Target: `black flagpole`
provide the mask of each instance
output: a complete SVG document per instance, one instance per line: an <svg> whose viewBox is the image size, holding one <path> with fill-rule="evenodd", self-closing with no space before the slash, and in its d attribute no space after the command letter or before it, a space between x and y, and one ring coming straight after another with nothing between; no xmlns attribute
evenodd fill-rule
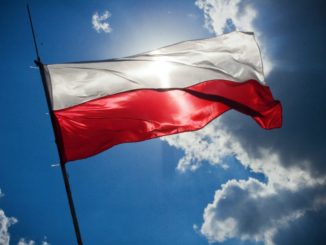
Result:
<svg viewBox="0 0 326 245"><path fill-rule="evenodd" d="M51 105L50 97L45 78L45 70L40 58L38 49L36 41L34 29L30 11L28 3L27 5L27 9L30 23L33 36L34 45L37 57L35 61L34 61L37 66L39 67L42 80L43 87L45 92L47 103L48 108L54 133L56 137L56 142L58 153L60 157L60 164L61 170L63 177L69 205L72 218L75 231L75 233L78 245L83 245L77 217L74 205L71 191L70 186L69 179L66 168L65 163L65 162L62 158L57 140L56 129L55 131L54 124L54 117L52 109L50 105Z"/></svg>

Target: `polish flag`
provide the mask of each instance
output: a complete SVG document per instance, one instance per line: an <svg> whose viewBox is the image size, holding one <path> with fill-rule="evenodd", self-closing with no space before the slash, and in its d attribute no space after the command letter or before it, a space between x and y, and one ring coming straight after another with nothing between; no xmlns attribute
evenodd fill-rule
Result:
<svg viewBox="0 0 326 245"><path fill-rule="evenodd" d="M252 33L233 32L222 36L200 40L186 41L141 54L124 58L100 61L43 65L47 87L50 98L56 133L61 156L64 162L85 158L94 155L120 143L135 142L162 136L200 129L217 117L230 109L234 109L252 117L263 129L281 128L282 120L282 110L280 102L274 99L269 88L264 81L263 67L259 48Z"/></svg>

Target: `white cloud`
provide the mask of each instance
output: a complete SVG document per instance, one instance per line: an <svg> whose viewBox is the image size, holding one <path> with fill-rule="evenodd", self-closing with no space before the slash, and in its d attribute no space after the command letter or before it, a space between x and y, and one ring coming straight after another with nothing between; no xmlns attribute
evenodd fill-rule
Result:
<svg viewBox="0 0 326 245"><path fill-rule="evenodd" d="M245 240L263 241L268 245L272 245L274 235L281 229L303 216L308 211L325 207L325 192L319 190L326 182L326 177L314 178L309 172L297 167L285 168L277 153L265 148L259 148L260 157L254 157L247 152L236 136L227 130L220 120L216 120L199 131L174 135L162 138L170 145L184 151L184 155L179 161L177 169L182 172L189 170L193 171L198 169L204 161L223 167L225 157L232 155L246 168L257 173L263 173L267 179L267 184L254 179L236 181L232 180L223 185L221 189L217 190L213 202L205 208L203 225L198 229L211 242L221 242L231 238L238 238Z"/></svg>
<svg viewBox="0 0 326 245"><path fill-rule="evenodd" d="M179 171L184 172L188 170L192 170L193 171L198 169L204 160L208 161L212 164L223 164L223 159L233 153L232 147L230 145L230 135L223 130L219 130L219 125L217 121L216 122L209 124L201 130L193 132L178 134L161 138L169 143L168 144L178 149L183 150L185 154L179 161L177 168Z"/></svg>
<svg viewBox="0 0 326 245"><path fill-rule="evenodd" d="M9 245L10 237L10 235L8 229L9 227L17 222L17 219L16 219L12 217L7 217L2 209L0 209L0 244L3 245Z"/></svg>
<svg viewBox="0 0 326 245"><path fill-rule="evenodd" d="M27 241L23 238L21 238L18 243L17 245L34 245L36 244L35 241L31 240ZM49 245L51 244L46 241L42 241L41 245Z"/></svg>
<svg viewBox="0 0 326 245"><path fill-rule="evenodd" d="M10 238L10 234L9 233L8 228L14 224L17 223L17 219L12 217L7 217L2 209L0 209L0 244L3 245L9 245ZM0 188L0 198L4 196Z"/></svg>
<svg viewBox="0 0 326 245"><path fill-rule="evenodd" d="M17 245L35 245L35 241L31 240L27 242L28 241L24 241L26 240L22 238L23 239L20 239Z"/></svg>
<svg viewBox="0 0 326 245"><path fill-rule="evenodd" d="M8 229L11 226L17 223L19 221L14 217L7 217L5 213L1 208L0 211L0 245L9 245L10 239L10 235ZM21 238L17 244L18 245L35 245L35 241L31 240L26 242L24 238ZM44 241L40 244L43 245L50 245L48 242ZM0 198L4 196L0 188Z"/></svg>
<svg viewBox="0 0 326 245"><path fill-rule="evenodd" d="M240 3L244 0L198 0L194 3L204 12L205 22L205 27L218 35L223 33L229 29L233 23L235 29L242 31L254 31L253 20L256 18L257 14L256 10L250 5L246 5L245 7L241 8ZM232 23L229 21L232 20Z"/></svg>
<svg viewBox="0 0 326 245"><path fill-rule="evenodd" d="M199 168L204 161L208 161L212 165L219 165L224 168L225 163L223 160L228 156L232 155L246 168L250 169L254 172L259 173L263 173L268 179L268 183L275 189L283 188L292 191L296 191L302 188L318 186L326 183L326 177L315 178L309 172L297 167L284 167L277 153L265 148L257 146L260 157L254 157L248 153L243 145L239 141L236 136L226 129L221 120L216 120L208 125L204 128L198 131L179 134L161 138L170 145L184 151L184 155L179 161L177 169L182 172L189 170L195 170Z"/></svg>
<svg viewBox="0 0 326 245"><path fill-rule="evenodd" d="M92 24L94 29L99 33L102 31L106 33L108 33L112 32L112 30L111 26L108 21L108 20L111 16L110 12L107 10L101 15L100 16L98 12L95 12L92 17Z"/></svg>
<svg viewBox="0 0 326 245"><path fill-rule="evenodd" d="M217 241L222 242L230 238L239 238L242 240L264 241L265 245L271 245L275 244L273 240L275 234L280 230L288 226L291 222L301 218L308 211L320 208L319 197L323 193L317 193L314 189L306 188L298 192L294 192L284 189L280 189L276 190L269 184L262 183L254 179L240 181L232 180L223 185L222 188L215 193L214 201L205 208L204 215L204 222L201 228L201 233L207 237L209 241L213 242Z"/></svg>

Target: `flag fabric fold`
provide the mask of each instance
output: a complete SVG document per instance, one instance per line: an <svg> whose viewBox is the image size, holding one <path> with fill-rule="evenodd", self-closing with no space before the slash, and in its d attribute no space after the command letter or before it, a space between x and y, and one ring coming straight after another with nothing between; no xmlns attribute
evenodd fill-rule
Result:
<svg viewBox="0 0 326 245"><path fill-rule="evenodd" d="M231 108L250 116L264 129L269 129L281 127L282 121L282 110L280 102L274 99L270 90L264 81L263 68L259 48L253 35L249 33L234 32L222 36L206 39L182 42L149 52L124 58L104 61L43 65L46 81L50 97L55 129L60 151L61 157L65 162L84 158L94 155L120 143L134 142L187 131L197 130Z"/></svg>

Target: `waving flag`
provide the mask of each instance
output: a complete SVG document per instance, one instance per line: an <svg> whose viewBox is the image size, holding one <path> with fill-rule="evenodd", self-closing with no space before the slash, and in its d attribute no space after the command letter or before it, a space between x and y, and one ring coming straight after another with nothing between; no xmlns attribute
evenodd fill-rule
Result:
<svg viewBox="0 0 326 245"><path fill-rule="evenodd" d="M265 83L261 58L259 48L253 35L249 33L234 32L225 35L208 39L189 41L183 42L141 54L124 58L101 61L44 65L45 76L52 107L55 127L61 155L65 162L89 157L120 143L140 141L161 136L200 129L215 118L230 109L234 109L250 116L262 127L266 129L281 127L282 117L280 101L274 100L269 88Z"/></svg>

